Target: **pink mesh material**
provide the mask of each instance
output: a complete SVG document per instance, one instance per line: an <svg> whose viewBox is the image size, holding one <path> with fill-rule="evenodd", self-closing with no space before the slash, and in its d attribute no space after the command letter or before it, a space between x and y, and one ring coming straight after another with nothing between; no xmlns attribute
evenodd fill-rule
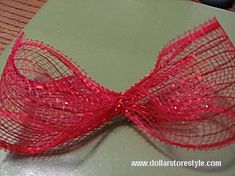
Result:
<svg viewBox="0 0 235 176"><path fill-rule="evenodd" d="M19 37L13 47L3 72L0 84L0 148L17 154L30 155L58 154L75 147L92 134L99 130L118 115L123 115L134 123L139 129L157 139L166 143L191 149L210 149L219 148L234 142L235 136L235 48L221 26L216 19L213 18L207 22L187 32L183 35L172 41L164 47L157 57L157 63L153 69L147 76L127 90L121 93L115 92L104 87L92 80L64 55L52 48L42 43L29 39L23 40L23 32Z"/></svg>

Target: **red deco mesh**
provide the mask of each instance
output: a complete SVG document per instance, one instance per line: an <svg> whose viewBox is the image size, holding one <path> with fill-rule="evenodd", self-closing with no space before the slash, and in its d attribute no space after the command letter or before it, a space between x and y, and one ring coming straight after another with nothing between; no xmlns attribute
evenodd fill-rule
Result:
<svg viewBox="0 0 235 176"><path fill-rule="evenodd" d="M123 115L131 121L142 131L159 140L172 145L193 149L209 149L220 148L235 141L235 50L234 46L216 19L214 18L188 32L167 44L158 55L156 64L152 71L143 79L124 92L120 93L112 91L100 85L88 77L73 63L64 55L52 48L42 43L28 39L23 40L23 32L13 47L2 75L0 86L0 148L14 153L26 155L45 155L61 153L74 148L79 145L82 141L101 129L106 124L119 115Z"/></svg>

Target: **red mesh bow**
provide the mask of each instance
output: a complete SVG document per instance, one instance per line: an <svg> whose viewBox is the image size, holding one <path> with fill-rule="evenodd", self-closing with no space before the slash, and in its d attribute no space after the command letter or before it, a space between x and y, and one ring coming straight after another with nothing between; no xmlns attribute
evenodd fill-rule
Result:
<svg viewBox="0 0 235 176"><path fill-rule="evenodd" d="M169 144L194 149L206 149L219 148L235 141L235 48L217 20L214 18L188 32L167 44L157 57L157 62L153 70L143 79L123 93L118 93L105 88L89 78L64 55L42 43L28 39L22 40L22 33L14 45L2 75L0 94L0 148L16 153L28 155L39 154L55 154L78 145L80 141L119 114L123 115L131 121L140 129L151 136Z"/></svg>

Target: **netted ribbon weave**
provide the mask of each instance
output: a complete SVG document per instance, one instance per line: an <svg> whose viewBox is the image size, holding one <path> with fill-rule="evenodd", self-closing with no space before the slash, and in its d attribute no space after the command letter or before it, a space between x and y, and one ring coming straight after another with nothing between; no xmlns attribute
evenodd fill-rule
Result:
<svg viewBox="0 0 235 176"><path fill-rule="evenodd" d="M157 58L157 62L152 71L141 80L125 91L120 93L107 89L91 79L85 74L67 57L56 50L40 42L29 39L23 39L23 32L18 38L13 47L2 74L0 85L0 148L17 154L30 155L57 154L76 147L83 140L109 122L118 115L126 117L145 133L159 140L172 145L193 149L213 149L222 147L235 141L235 48L218 21L214 18L169 42L160 52Z"/></svg>

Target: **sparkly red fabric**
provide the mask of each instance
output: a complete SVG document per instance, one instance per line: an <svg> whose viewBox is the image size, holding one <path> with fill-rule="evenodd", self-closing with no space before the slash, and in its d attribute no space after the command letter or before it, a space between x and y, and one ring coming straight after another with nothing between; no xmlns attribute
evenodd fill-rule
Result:
<svg viewBox="0 0 235 176"><path fill-rule="evenodd" d="M23 32L19 37L13 47L3 72L0 84L0 148L14 153L26 155L56 154L78 145L85 138L119 115L126 117L145 133L159 140L172 145L193 149L212 149L222 147L235 141L235 48L223 29L216 19L212 19L180 36L166 45L159 53L156 64L152 71L141 80L124 92L120 93L107 89L91 79L64 55L52 48L40 42L29 39L23 39Z"/></svg>

